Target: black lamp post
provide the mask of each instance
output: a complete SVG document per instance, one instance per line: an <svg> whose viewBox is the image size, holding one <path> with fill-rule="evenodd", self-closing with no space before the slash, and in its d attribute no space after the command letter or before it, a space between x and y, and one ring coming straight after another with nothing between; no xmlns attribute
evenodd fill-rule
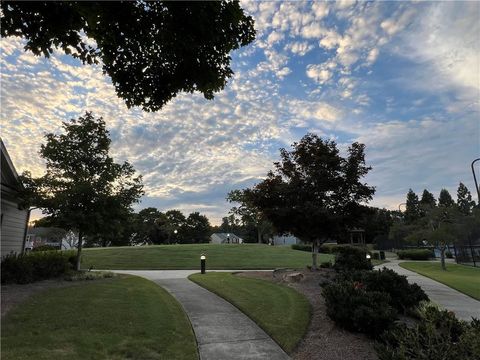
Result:
<svg viewBox="0 0 480 360"><path fill-rule="evenodd" d="M201 263L201 274L205 274L206 257L203 253L202 253L200 257Z"/></svg>
<svg viewBox="0 0 480 360"><path fill-rule="evenodd" d="M230 234L227 234L227 243L230 243Z"/></svg>
<svg viewBox="0 0 480 360"><path fill-rule="evenodd" d="M480 189L477 180L474 167L475 162L480 161L480 158L476 158L478 159L473 160L471 164L472 174L473 172L474 181L476 189L477 194L478 204L480 204Z"/></svg>

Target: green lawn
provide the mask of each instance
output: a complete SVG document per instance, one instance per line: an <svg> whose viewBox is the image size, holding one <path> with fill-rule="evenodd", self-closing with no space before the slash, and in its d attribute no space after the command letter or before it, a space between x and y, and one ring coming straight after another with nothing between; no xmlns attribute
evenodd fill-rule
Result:
<svg viewBox="0 0 480 360"><path fill-rule="evenodd" d="M195 338L188 319L180 306L172 296L154 283L138 277L124 276L106 280L97 280L70 287L47 290L30 298L26 302L15 309L2 320L2 359L27 359L38 360L79 359L136 359L140 360L155 359L198 359Z"/></svg>
<svg viewBox="0 0 480 360"><path fill-rule="evenodd" d="M189 279L222 297L237 307L254 321L267 333L289 354L305 334L310 320L311 310L309 302L304 296L293 289L285 286L275 284L268 281L236 276L229 273L212 273L191 275Z"/></svg>
<svg viewBox="0 0 480 360"><path fill-rule="evenodd" d="M288 246L272 246L256 244L243 244L239 245L231 244L200 244L186 245L164 245L137 247L125 247L105 248L85 249L82 258L82 268L88 268L93 265L95 269L126 269L131 270L152 269L195 269L200 267L200 254L205 251L207 258L207 269L270 269L283 267L296 268L302 268L311 263L311 253L293 250ZM319 263L334 258L330 254L319 254Z"/></svg>
<svg viewBox="0 0 480 360"><path fill-rule="evenodd" d="M480 269L468 266L446 263L447 271L443 271L439 262L403 262L399 264L402 267L433 279L459 291L475 299L480 300Z"/></svg>

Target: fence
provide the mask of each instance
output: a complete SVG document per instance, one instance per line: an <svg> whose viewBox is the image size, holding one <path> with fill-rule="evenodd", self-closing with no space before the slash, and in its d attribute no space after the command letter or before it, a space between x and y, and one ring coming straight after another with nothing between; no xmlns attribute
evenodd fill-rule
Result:
<svg viewBox="0 0 480 360"><path fill-rule="evenodd" d="M468 245L458 246L458 244L455 248L456 258L456 262L463 265L467 265L476 267L480 267L480 245Z"/></svg>

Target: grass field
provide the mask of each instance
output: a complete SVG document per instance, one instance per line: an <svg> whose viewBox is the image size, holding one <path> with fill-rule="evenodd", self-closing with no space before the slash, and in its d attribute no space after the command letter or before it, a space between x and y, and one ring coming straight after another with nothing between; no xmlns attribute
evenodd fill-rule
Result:
<svg viewBox="0 0 480 360"><path fill-rule="evenodd" d="M403 262L399 264L402 267L433 279L459 291L475 299L480 300L480 269L468 266L446 263L447 271L443 271L439 262Z"/></svg>
<svg viewBox="0 0 480 360"><path fill-rule="evenodd" d="M230 273L208 273L203 275L195 274L188 277L193 281L222 297L234 305L252 319L282 347L287 353L291 353L306 332L310 319L311 309L308 300L302 295L293 289L288 287L279 285L263 280L235 276Z"/></svg>
<svg viewBox="0 0 480 360"><path fill-rule="evenodd" d="M292 268L302 268L311 263L311 253L293 250L288 246L272 246L256 244L243 244L239 245L231 244L191 244L187 245L160 245L156 246L101 248L83 250L82 268L88 268L92 266L96 269L124 269L128 270L157 269L199 269L201 252L207 255L207 269L269 269L285 267ZM331 260L333 255L324 254L319 254L319 262Z"/></svg>
<svg viewBox="0 0 480 360"><path fill-rule="evenodd" d="M2 319L2 359L49 360L66 359L70 360L97 359L136 359L140 360L155 359L198 359L195 338L188 319L177 301L164 290L150 281L135 277L122 277L105 280L97 280L70 287L53 289L33 296Z"/></svg>

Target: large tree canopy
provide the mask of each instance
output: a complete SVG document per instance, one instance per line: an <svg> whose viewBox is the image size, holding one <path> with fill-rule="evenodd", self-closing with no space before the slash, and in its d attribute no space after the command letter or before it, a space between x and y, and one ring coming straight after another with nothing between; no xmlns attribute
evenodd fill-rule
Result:
<svg viewBox="0 0 480 360"><path fill-rule="evenodd" d="M230 67L230 52L253 41L255 36L253 19L245 14L237 1L203 1L187 2L165 1L120 1L116 2L82 1L22 2L2 1L1 36L23 36L27 41L25 48L37 55L50 56L56 47L88 64L102 62L104 72L111 77L118 96L125 100L127 107L140 106L147 111L156 111L180 92L201 92L208 99L212 99L214 93L222 90L233 73Z"/></svg>
<svg viewBox="0 0 480 360"><path fill-rule="evenodd" d="M265 180L255 186L250 192L246 192L251 198L251 202L254 207L260 210L278 231L291 233L305 241L313 243L314 252L313 256L314 268L316 265L316 255L315 250L322 241L335 237L348 226L355 226L361 212L360 203L369 201L374 193L374 189L361 181L371 168L365 165L364 150L364 144L354 143L349 147L347 157L342 157L334 141L324 140L313 134L306 134L299 143L294 143L291 151L281 148L281 160L275 164L275 171L271 171Z"/></svg>
<svg viewBox="0 0 480 360"><path fill-rule="evenodd" d="M32 178L29 173L24 173L22 177L25 185L26 197L30 199L31 204L42 209L44 213L49 215L54 224L67 230L75 230L79 232L77 266L79 270L83 235L94 236L107 233L115 234L118 229L117 225L126 220L132 211L131 207L143 193L141 180L141 176L135 177L135 169L127 162L120 164L115 163L109 155L110 140L108 132L105 127L105 123L101 118L97 119L89 112L85 116L63 123L64 134L46 134L46 144L41 146L40 154L46 161L47 172L42 177Z"/></svg>

